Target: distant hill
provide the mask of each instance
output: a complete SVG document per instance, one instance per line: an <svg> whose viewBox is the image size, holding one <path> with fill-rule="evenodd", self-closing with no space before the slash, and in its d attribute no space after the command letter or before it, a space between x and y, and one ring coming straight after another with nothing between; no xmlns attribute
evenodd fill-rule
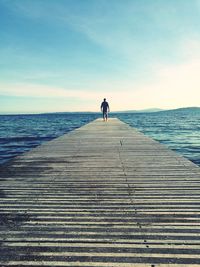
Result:
<svg viewBox="0 0 200 267"><path fill-rule="evenodd" d="M156 112L165 111L163 109L155 108L148 108L150 109L136 110L131 110L119 111L114 112L116 113L141 113L152 112Z"/></svg>
<svg viewBox="0 0 200 267"><path fill-rule="evenodd" d="M200 112L200 107L185 107L183 108L172 109L166 110L157 108L153 108L138 110L131 110L115 111L110 112L112 113L148 113L165 112L177 112L186 113L191 112L195 113L196 112ZM91 111L80 112L76 111L78 112L61 112L43 113L44 114L84 114L82 113L94 114L101 113L99 112L89 112Z"/></svg>
<svg viewBox="0 0 200 267"><path fill-rule="evenodd" d="M162 112L183 112L181 113L190 112L200 112L200 107L183 107L185 108L181 108L166 110L157 108L153 108L140 110L133 110L119 111L113 112L116 113L145 113Z"/></svg>
<svg viewBox="0 0 200 267"><path fill-rule="evenodd" d="M182 113L186 113L190 112L193 113L200 112L200 107L183 107L185 108L180 108L168 110L161 111L164 112L173 112Z"/></svg>

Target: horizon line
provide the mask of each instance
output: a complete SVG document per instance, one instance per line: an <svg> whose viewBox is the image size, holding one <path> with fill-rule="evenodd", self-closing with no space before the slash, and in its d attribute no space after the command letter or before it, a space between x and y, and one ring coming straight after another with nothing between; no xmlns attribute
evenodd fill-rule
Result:
<svg viewBox="0 0 200 267"><path fill-rule="evenodd" d="M165 111L175 110L182 109L200 108L200 106L190 106L188 107L183 107L166 109L154 108L139 109L127 110L115 110L108 113L155 113ZM65 113L95 113L100 114L103 112L99 111L46 111L42 112L0 112L0 115L37 115L48 114Z"/></svg>

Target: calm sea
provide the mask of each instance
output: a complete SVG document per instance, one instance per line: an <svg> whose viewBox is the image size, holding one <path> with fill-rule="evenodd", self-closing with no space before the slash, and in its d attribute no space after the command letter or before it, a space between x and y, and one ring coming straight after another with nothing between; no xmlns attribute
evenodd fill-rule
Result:
<svg viewBox="0 0 200 267"><path fill-rule="evenodd" d="M100 114L94 113L71 113L61 114L56 114L24 115L0 115L0 164L2 164L19 154L29 150L44 142L48 141L83 125L101 116ZM136 128L145 134L166 145L173 150L181 154L200 166L200 109L185 109L187 110L175 111L168 111L152 113L119 113L111 114L112 117L117 117L123 121Z"/></svg>

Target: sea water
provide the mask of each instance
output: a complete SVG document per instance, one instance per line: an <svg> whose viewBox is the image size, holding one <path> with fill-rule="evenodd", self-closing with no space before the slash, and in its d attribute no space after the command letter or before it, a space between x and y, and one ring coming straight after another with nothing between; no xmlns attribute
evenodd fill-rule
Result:
<svg viewBox="0 0 200 267"><path fill-rule="evenodd" d="M46 114L24 115L0 115L0 164L4 163L16 156L24 152L28 151L32 148L37 146L44 142L51 140L55 138L75 129L97 118L98 114L78 114L74 113L64 114L57 113L53 114Z"/></svg>
<svg viewBox="0 0 200 267"><path fill-rule="evenodd" d="M140 131L158 141L164 144L171 149L182 155L195 163L200 166L200 109L182 109L184 110L165 111L152 113L130 114L122 114L118 115L118 118L132 126L136 128Z"/></svg>
<svg viewBox="0 0 200 267"><path fill-rule="evenodd" d="M0 164L4 164L12 158L41 144L75 129L101 116L101 114L95 113L57 113L53 114L21 115L0 115ZM171 149L186 157L200 166L200 136L199 132L200 128L200 109L187 109L183 110L166 111L151 113L111 113L110 117L116 117L147 135L169 147Z"/></svg>

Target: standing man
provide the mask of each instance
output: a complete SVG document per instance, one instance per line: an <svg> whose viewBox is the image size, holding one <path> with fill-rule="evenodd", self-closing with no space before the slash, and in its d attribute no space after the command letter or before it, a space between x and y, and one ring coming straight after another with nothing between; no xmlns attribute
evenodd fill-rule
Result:
<svg viewBox="0 0 200 267"><path fill-rule="evenodd" d="M104 98L104 100L101 105L101 110L103 114L103 120L106 121L107 121L108 117L108 112L110 112L110 110L108 102L107 103L106 98Z"/></svg>

